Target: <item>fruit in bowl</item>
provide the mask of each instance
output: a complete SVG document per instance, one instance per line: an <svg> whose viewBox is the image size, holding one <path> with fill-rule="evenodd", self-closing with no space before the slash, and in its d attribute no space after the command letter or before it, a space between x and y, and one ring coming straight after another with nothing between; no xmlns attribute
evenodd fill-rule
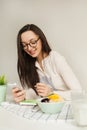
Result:
<svg viewBox="0 0 87 130"><path fill-rule="evenodd" d="M53 114L57 113L61 111L63 106L65 102L63 98L57 94L53 94L48 96L47 97L38 99L37 102L37 103L40 108L42 112L47 113Z"/></svg>

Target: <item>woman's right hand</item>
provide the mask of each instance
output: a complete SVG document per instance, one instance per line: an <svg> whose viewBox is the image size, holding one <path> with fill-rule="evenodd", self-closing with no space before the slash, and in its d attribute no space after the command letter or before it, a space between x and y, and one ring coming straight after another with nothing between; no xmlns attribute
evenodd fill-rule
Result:
<svg viewBox="0 0 87 130"><path fill-rule="evenodd" d="M26 98L26 94L24 89L16 87L12 89L12 94L15 102L17 102L17 103L25 99Z"/></svg>

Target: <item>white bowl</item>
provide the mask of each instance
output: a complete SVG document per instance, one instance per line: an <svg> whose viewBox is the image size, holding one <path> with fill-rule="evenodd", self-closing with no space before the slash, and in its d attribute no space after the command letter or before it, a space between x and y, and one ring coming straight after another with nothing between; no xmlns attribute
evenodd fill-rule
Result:
<svg viewBox="0 0 87 130"><path fill-rule="evenodd" d="M61 111L63 106L65 102L63 101L58 102L60 101L57 102L41 102L42 98L40 99L39 100L38 98L37 103L40 108L42 112L47 113L53 114L58 113Z"/></svg>

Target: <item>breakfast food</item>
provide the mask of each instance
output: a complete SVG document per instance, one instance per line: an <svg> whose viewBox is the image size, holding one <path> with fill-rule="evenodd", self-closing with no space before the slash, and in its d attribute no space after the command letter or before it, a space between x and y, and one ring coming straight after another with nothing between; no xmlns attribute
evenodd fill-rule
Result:
<svg viewBox="0 0 87 130"><path fill-rule="evenodd" d="M51 100L48 98L44 98L40 101L43 102L49 102Z"/></svg>
<svg viewBox="0 0 87 130"><path fill-rule="evenodd" d="M53 102L64 101L64 100L60 95L56 94L52 94L48 96L47 97L42 99L41 102Z"/></svg>

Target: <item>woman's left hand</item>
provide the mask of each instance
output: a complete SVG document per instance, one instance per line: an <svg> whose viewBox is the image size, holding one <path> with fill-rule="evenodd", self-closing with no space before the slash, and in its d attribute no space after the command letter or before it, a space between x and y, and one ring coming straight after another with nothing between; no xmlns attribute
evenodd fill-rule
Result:
<svg viewBox="0 0 87 130"><path fill-rule="evenodd" d="M52 92L52 88L51 88L45 84L43 83L38 83L34 86L36 87L36 92L37 90L38 95L43 97L47 96Z"/></svg>

